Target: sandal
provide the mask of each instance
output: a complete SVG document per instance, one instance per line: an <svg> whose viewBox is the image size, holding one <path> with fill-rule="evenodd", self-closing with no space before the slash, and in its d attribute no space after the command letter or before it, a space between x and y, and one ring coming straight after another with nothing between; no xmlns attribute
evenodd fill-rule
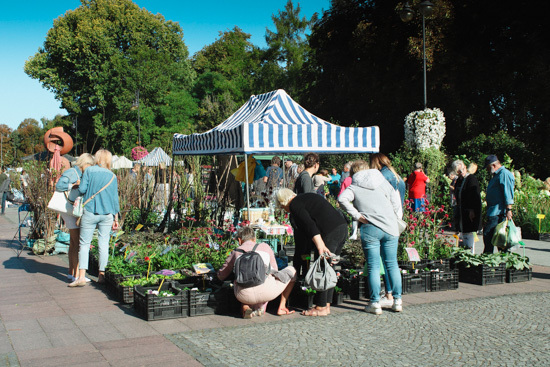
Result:
<svg viewBox="0 0 550 367"><path fill-rule="evenodd" d="M302 315L307 316L315 316L313 317L322 316L327 316L326 310L320 310L313 308L312 309L306 310L301 313ZM321 311L324 311L322 314Z"/></svg>

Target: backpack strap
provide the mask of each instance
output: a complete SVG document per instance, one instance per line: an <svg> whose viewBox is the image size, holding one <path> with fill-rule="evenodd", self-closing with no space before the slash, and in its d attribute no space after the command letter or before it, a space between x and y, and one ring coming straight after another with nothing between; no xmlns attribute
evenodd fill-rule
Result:
<svg viewBox="0 0 550 367"><path fill-rule="evenodd" d="M250 251L255 252L256 252L256 250L259 245L259 243L256 243L252 250Z"/></svg>

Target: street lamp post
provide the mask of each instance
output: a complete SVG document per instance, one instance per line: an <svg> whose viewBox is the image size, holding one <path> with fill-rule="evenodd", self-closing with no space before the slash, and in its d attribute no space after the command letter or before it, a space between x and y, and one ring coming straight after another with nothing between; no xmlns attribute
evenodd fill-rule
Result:
<svg viewBox="0 0 550 367"><path fill-rule="evenodd" d="M137 108L138 114L138 144L140 147L141 143L140 124L140 109L139 94L139 90L140 89L136 90L136 99L133 104L132 106L132 110L133 109Z"/></svg>
<svg viewBox="0 0 550 367"><path fill-rule="evenodd" d="M426 50L425 27L425 18L430 16L433 12L435 6L428 0L424 0L418 5L420 14L422 15L422 26L423 48L423 76L424 98L424 109L428 108L427 107L427 88L426 65ZM408 22L413 19L414 13L407 1L400 13L401 20L404 22Z"/></svg>

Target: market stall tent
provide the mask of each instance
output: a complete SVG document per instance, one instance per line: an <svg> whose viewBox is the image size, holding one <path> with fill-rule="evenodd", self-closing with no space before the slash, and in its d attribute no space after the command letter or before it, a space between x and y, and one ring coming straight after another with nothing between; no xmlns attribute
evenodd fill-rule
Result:
<svg viewBox="0 0 550 367"><path fill-rule="evenodd" d="M181 134L175 134L173 138L173 155L241 154L305 153L310 152L329 154L352 153L373 153L379 151L379 130L378 126L366 127L343 127L332 124L313 115L293 100L285 91L281 89L264 94L251 96L248 102L226 120L216 127L204 133L187 135Z"/></svg>
<svg viewBox="0 0 550 367"><path fill-rule="evenodd" d="M112 159L112 167L113 169L132 168L133 166L133 162L127 158L123 156L113 156Z"/></svg>
<svg viewBox="0 0 550 367"><path fill-rule="evenodd" d="M153 149L149 154L148 154L136 162L146 166L158 166L162 163L169 167L172 163L172 159L166 154L162 148L158 147Z"/></svg>

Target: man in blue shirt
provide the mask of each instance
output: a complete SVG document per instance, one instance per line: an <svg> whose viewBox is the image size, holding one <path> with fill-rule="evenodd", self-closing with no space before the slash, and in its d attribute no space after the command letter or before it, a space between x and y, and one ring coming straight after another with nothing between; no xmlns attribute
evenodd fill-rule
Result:
<svg viewBox="0 0 550 367"><path fill-rule="evenodd" d="M487 218L486 224L483 231L484 249L484 253L494 253L494 248L491 242L497 224L507 219L512 220L512 206L514 203L514 191L515 179L513 174L501 164L496 155L489 155L485 160L485 166L489 173L494 174L489 183L486 192L487 210L486 214Z"/></svg>

